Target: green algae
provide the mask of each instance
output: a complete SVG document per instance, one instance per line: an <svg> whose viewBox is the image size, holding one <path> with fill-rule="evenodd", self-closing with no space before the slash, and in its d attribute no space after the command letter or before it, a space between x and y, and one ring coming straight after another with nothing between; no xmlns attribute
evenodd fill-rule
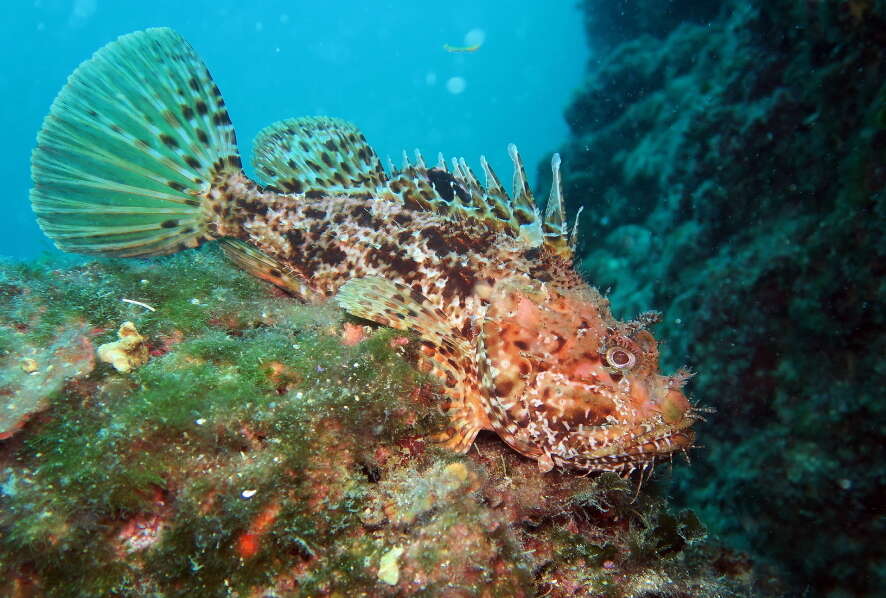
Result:
<svg viewBox="0 0 886 598"><path fill-rule="evenodd" d="M72 320L89 329L94 346L111 339L121 319L132 319L150 346L149 363L125 375L101 363L90 374L70 379L50 397L48 408L0 447L0 565L5 577L0 592L11 594L26 585L42 596L245 596L261 591L280 596L446 595L528 596L545 589L550 570L622 596L602 566L628 543L625 528L600 513L632 513L630 485L612 474L586 479L559 474L540 475L535 465L488 436L470 457L455 455L429 444L428 437L445 426L430 381L413 366L414 343L394 330L376 329L353 347L342 343L342 325L347 320L334 306L307 307L231 269L212 248L153 262L19 265L5 269L0 294L0 330L8 331L4 348L11 360L24 342L50 341ZM380 558L394 546L402 546L396 586L379 579ZM643 574L663 565L654 552L634 569ZM578 528L563 528L563 516L584 521ZM119 300L123 297L143 301L157 311ZM545 545L543 557L528 545Z"/></svg>

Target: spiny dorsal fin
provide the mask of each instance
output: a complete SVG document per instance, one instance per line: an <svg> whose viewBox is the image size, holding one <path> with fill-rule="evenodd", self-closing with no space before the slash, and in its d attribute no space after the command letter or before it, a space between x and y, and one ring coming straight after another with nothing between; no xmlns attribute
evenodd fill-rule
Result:
<svg viewBox="0 0 886 598"><path fill-rule="evenodd" d="M525 175L525 169L516 146L512 144L507 149L514 165L513 197L509 197L485 158L481 156L480 162L487 183L484 188L463 158L451 158L451 171L447 171L445 158L440 153L437 167L426 169L420 153L416 151L416 165L412 165L404 151L402 170L395 171L386 189L380 189L379 194L392 193L406 205L416 209L434 211L452 218L473 218L508 232L529 248L544 246L553 253L567 259L572 259L576 240L577 221L571 236L565 222L565 208L560 171L560 154L554 154L552 158L552 184L543 218L539 213Z"/></svg>
<svg viewBox="0 0 886 598"><path fill-rule="evenodd" d="M282 192L297 193L321 193L325 195L368 195L386 182L386 176L378 158L356 126L341 119L325 117L304 117L280 121L265 128L256 137L254 151L254 164L260 180Z"/></svg>
<svg viewBox="0 0 886 598"><path fill-rule="evenodd" d="M392 175L387 188L378 190L379 195L392 194L414 209L433 211L452 218L472 218L506 232L529 248L540 247L543 243L542 221L527 183L523 164L513 143L508 149L514 163L515 199L511 199L484 157L480 156L487 186L482 185L468 165L464 158L452 158L450 171L443 155L439 154L437 167L429 168L411 165L404 151L402 170L391 167ZM424 163L417 153L417 161Z"/></svg>
<svg viewBox="0 0 886 598"><path fill-rule="evenodd" d="M314 290L305 275L297 271L292 266L274 258L245 242L238 240L226 238L219 241L220 246L226 257L247 272L256 277L271 283L287 291L298 298L307 303L318 304L326 300L326 296Z"/></svg>

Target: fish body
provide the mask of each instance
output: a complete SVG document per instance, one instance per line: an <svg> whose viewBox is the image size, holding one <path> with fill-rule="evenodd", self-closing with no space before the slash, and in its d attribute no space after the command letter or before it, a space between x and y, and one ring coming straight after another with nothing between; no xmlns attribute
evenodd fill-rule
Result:
<svg viewBox="0 0 886 598"><path fill-rule="evenodd" d="M627 324L613 319L607 300L577 274L572 265L575 231L566 228L557 156L552 160L553 186L543 215L535 206L516 147L508 147L514 164L513 191L508 194L483 158L484 186L461 158L427 167L421 155L387 171L356 126L339 119L321 117L284 120L261 131L255 143L256 182L243 173L233 130L222 96L202 62L182 37L169 29L153 29L124 36L102 49L72 75L43 124L32 159L33 189L30 197L42 229L65 251L126 257L165 254L216 239L234 263L311 304L333 300L352 315L416 334L421 339L420 366L440 379L450 426L436 438L455 451L467 452L480 429L494 430L506 443L547 470L556 466L584 471L634 471L692 445L698 412L681 392L687 374L660 375L657 342L647 328L656 318L648 314Z"/></svg>

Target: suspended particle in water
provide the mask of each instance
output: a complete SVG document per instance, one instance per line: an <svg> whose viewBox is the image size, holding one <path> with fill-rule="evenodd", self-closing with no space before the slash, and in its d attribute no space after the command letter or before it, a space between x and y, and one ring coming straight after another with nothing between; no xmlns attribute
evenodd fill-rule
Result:
<svg viewBox="0 0 886 598"><path fill-rule="evenodd" d="M485 30L478 28L474 28L467 32L464 39L465 46L478 46L482 45L485 41L486 35Z"/></svg>
<svg viewBox="0 0 886 598"><path fill-rule="evenodd" d="M458 95L465 91L466 87L466 80L462 77L456 76L448 79L446 83L446 88L448 92L454 95Z"/></svg>

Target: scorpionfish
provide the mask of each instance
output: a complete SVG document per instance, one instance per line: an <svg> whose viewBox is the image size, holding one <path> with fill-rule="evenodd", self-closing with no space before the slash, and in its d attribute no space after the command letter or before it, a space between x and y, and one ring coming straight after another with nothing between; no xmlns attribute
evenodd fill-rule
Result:
<svg viewBox="0 0 886 598"><path fill-rule="evenodd" d="M681 390L688 374L660 375L657 342L646 328L658 318L653 311L625 324L612 317L607 300L573 269L576 228L566 225L557 154L552 159L553 184L544 211L537 209L516 147L507 148L514 164L513 189L508 193L482 157L483 185L462 158L427 166L419 153L400 168L384 168L358 128L344 120L322 117L287 119L263 129L254 143L255 181L243 172L233 128L220 91L192 47L174 30L159 28L127 34L104 47L75 70L55 100L41 128L33 155L31 202L42 230L64 251L122 257L164 255L217 239L232 262L309 304L332 300L352 315L419 336L419 366L441 381L441 405L450 423L437 439L456 452L467 452L480 430L489 429L545 472L553 468L630 473L692 446L698 413Z"/></svg>

